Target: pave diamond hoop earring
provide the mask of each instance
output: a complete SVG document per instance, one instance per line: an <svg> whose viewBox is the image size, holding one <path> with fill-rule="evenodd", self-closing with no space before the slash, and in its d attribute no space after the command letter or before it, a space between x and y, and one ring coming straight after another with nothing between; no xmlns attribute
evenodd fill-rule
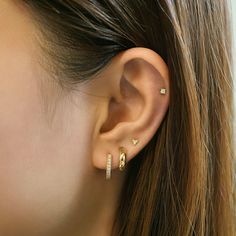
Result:
<svg viewBox="0 0 236 236"><path fill-rule="evenodd" d="M106 178L107 180L111 179L111 175L112 165L112 154L108 153L110 154L107 154L107 158L106 171Z"/></svg>

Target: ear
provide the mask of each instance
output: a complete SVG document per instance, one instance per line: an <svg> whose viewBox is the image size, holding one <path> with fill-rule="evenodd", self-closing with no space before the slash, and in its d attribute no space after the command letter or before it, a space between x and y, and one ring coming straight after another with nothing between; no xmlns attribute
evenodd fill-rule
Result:
<svg viewBox="0 0 236 236"><path fill-rule="evenodd" d="M100 91L108 96L100 104L97 108L97 112L96 123L93 136L92 162L95 168L106 169L106 157L109 152L113 157L112 165L112 169L119 168L119 147L124 147L127 155L126 161L128 162L138 154L151 139L157 131L164 118L168 108L169 102L169 78L167 65L161 57L154 51L148 48L136 47L123 51L114 57L102 74L95 87L96 91ZM137 146L133 144L132 139L139 139Z"/></svg>

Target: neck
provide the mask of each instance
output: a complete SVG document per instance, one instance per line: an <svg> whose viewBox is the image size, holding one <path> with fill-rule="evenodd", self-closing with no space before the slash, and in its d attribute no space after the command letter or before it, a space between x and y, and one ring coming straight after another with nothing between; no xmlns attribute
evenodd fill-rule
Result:
<svg viewBox="0 0 236 236"><path fill-rule="evenodd" d="M89 173L82 179L84 179L79 196L78 195L77 207L73 209L74 213L69 218L65 232L59 235L79 236L81 235L92 236L96 235L103 236L110 236L111 234L113 223L115 219L115 215L118 205L120 197L121 190L124 182L125 172L121 172L117 170L113 170L112 177L109 181L105 179L105 171L98 170L96 169L93 173Z"/></svg>

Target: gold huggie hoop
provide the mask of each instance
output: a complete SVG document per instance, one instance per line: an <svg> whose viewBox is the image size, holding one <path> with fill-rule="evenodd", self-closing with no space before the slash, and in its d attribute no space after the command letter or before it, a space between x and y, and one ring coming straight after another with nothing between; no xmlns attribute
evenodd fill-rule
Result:
<svg viewBox="0 0 236 236"><path fill-rule="evenodd" d="M107 154L107 158L106 173L106 177L107 181L109 179L111 179L111 175L112 165L112 154L108 153L110 154Z"/></svg>
<svg viewBox="0 0 236 236"><path fill-rule="evenodd" d="M119 163L119 170L122 171L125 169L126 161L126 155L125 151L123 147L120 147L119 149L120 153L119 158L120 162Z"/></svg>

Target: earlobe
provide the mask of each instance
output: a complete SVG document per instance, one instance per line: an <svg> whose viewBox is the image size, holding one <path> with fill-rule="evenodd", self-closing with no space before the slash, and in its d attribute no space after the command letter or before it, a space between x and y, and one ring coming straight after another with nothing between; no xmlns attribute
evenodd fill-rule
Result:
<svg viewBox="0 0 236 236"><path fill-rule="evenodd" d="M96 134L93 153L92 157L94 166L100 169L110 169L106 172L111 174L111 169L126 169L123 167L142 150L145 145L149 142L156 132L163 120L167 111L169 103L169 78L167 65L164 61L157 53L150 49L137 47L125 51L117 55L110 65L108 74L111 75L113 70L115 76L112 78L102 77L103 83L113 83L114 86L108 86L103 88L105 93L111 95L101 108L106 113L100 114L103 118L99 124L99 130ZM112 161L105 158L109 153L112 157ZM105 91L109 89L111 91Z"/></svg>

